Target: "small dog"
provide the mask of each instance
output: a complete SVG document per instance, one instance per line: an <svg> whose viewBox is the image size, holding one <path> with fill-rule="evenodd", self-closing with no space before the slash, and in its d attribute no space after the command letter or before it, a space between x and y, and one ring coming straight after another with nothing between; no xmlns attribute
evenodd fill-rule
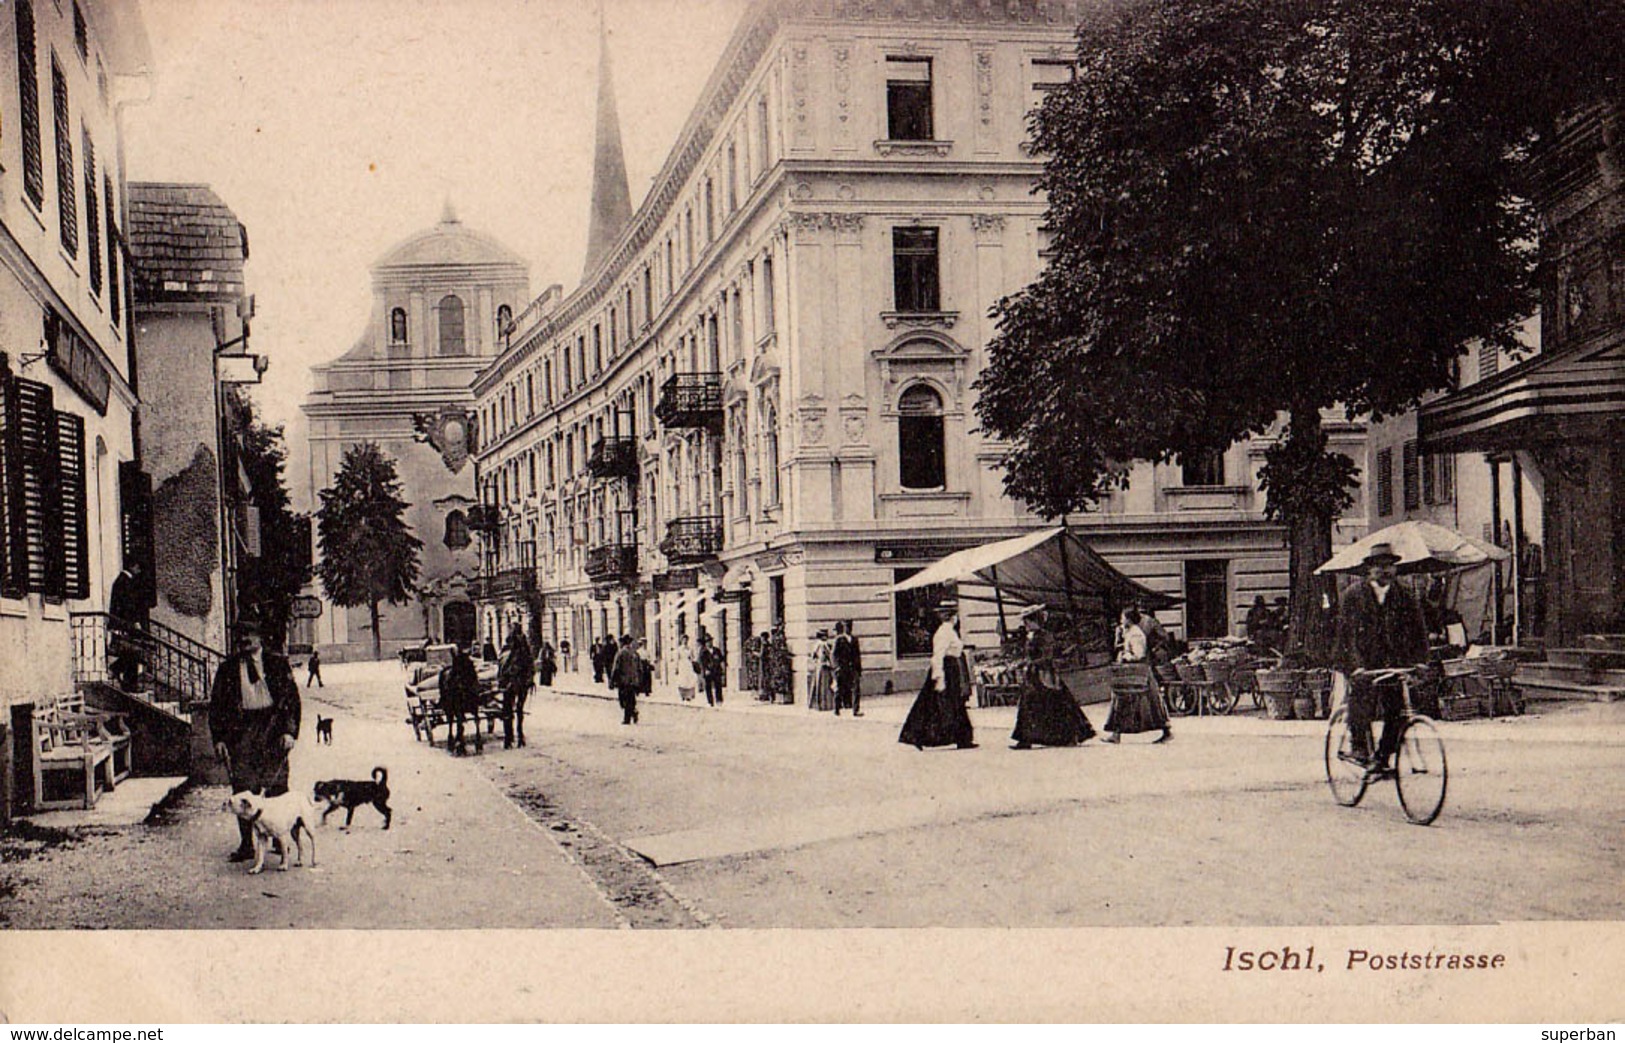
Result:
<svg viewBox="0 0 1625 1043"><path fill-rule="evenodd" d="M316 742L331 745L333 740L332 727L334 722L334 718L325 718L318 713L316 727Z"/></svg>
<svg viewBox="0 0 1625 1043"><path fill-rule="evenodd" d="M350 780L329 780L316 782L314 789L314 800L326 801L328 805L322 814L321 823L325 825L328 816L342 806L346 811L345 830L350 829L355 809L361 805L371 803L384 817L383 829L389 830L392 818L392 811L388 805L389 791L387 784L387 770L381 766L373 768L372 781Z"/></svg>
<svg viewBox="0 0 1625 1043"><path fill-rule="evenodd" d="M313 806L301 796L292 792L269 798L250 791L238 791L225 802L224 808L250 824L254 843L255 861L248 873L257 874L263 871L266 853L274 843L280 847L281 855L280 871L289 869L287 854L290 847L296 848L297 854L293 866L303 865L303 843L299 835L301 831L311 844L310 867L316 867L316 851L314 835L308 824L308 819L314 810Z"/></svg>

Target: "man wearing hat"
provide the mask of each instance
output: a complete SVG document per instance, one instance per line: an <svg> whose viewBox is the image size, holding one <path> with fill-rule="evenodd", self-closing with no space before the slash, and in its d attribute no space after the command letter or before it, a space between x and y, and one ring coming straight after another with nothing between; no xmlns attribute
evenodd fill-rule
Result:
<svg viewBox="0 0 1625 1043"><path fill-rule="evenodd" d="M1400 558L1387 543L1373 544L1364 561L1366 579L1342 601L1333 652L1334 664L1350 677L1348 708L1355 755L1372 770L1383 771L1395 749L1403 707L1392 685L1378 689L1357 671L1414 666L1428 662L1429 652L1426 626L1420 604L1412 593L1395 582ZM1370 725L1380 706L1385 728L1374 760L1370 750Z"/></svg>
<svg viewBox="0 0 1625 1043"><path fill-rule="evenodd" d="M213 681L208 719L216 754L226 766L233 791L255 790L266 796L277 796L289 791L289 755L299 734L302 707L298 688L286 657L264 650L259 619L246 611L235 626L236 650L222 661ZM248 821L238 820L241 843L229 858L233 863L254 858L252 831Z"/></svg>

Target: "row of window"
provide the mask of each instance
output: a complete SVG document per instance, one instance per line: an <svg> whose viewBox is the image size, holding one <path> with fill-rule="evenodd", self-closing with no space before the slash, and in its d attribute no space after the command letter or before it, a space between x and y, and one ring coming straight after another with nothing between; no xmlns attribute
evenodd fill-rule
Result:
<svg viewBox="0 0 1625 1043"><path fill-rule="evenodd" d="M82 183L76 175L72 110L68 81L54 48L49 53L59 241L65 254L77 260L83 244L91 294L99 299L103 293L105 256L107 304L113 323L120 322L120 238L117 226L112 171L106 169L98 179L97 152L87 124L79 121L79 142L83 171ZM14 0L14 18L18 56L18 82L24 194L34 207L44 210L45 198L39 83L37 30L32 0ZM81 61L88 61L88 29L78 3L73 4L75 44ZM107 102L105 73L97 61L104 108ZM85 242L80 239L81 197L83 203ZM105 214L105 239L102 225Z"/></svg>
<svg viewBox="0 0 1625 1043"><path fill-rule="evenodd" d="M438 322L438 338L437 351L440 356L465 356L471 352L466 336L466 309L461 298L452 293L441 298L436 307ZM395 345L408 345L410 333L407 314L404 308L396 307L390 313L390 344ZM512 321L512 310L507 304L499 305L496 318L496 332L500 338Z"/></svg>
<svg viewBox="0 0 1625 1043"><path fill-rule="evenodd" d="M1417 440L1408 440L1401 445L1401 483L1404 512L1415 511L1426 505L1448 504L1454 500L1454 457L1450 454L1420 454ZM1376 453L1375 482L1376 507L1379 518L1395 514L1394 483L1394 453L1392 447L1384 447Z"/></svg>

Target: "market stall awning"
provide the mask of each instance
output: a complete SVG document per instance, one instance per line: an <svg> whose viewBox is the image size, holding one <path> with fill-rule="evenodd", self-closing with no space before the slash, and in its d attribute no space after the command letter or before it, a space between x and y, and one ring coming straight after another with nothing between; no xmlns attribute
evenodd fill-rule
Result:
<svg viewBox="0 0 1625 1043"><path fill-rule="evenodd" d="M1509 559L1509 552L1492 544L1433 523L1412 519L1383 528L1341 549L1316 570L1317 574L1363 572L1365 559L1374 545L1388 544L1399 557L1398 571L1405 574L1449 571Z"/></svg>
<svg viewBox="0 0 1625 1043"><path fill-rule="evenodd" d="M1588 347L1530 359L1502 373L1423 405L1418 412L1419 441L1423 452L1489 451L1521 447L1531 440L1561 437L1595 428L1605 420L1625 416L1625 344Z"/></svg>
<svg viewBox="0 0 1625 1043"><path fill-rule="evenodd" d="M1155 610L1179 604L1179 599L1152 590L1120 572L1077 536L1063 527L1054 527L956 552L883 591L883 595L944 583L980 583L996 588L1001 597L1029 604L1041 603L1055 607L1074 606L1087 602L1120 605L1135 603ZM964 592L959 596L982 600Z"/></svg>

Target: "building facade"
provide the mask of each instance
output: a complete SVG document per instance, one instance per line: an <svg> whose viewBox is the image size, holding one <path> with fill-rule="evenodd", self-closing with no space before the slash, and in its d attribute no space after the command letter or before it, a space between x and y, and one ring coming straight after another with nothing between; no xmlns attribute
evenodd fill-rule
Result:
<svg viewBox="0 0 1625 1043"><path fill-rule="evenodd" d="M493 571L534 571L542 634L579 650L602 633L644 636L664 671L702 628L725 644L732 687L756 687L747 649L781 626L794 657L797 701L811 640L849 618L864 647L867 686L911 686L925 670L933 593L880 597L886 587L950 552L1046 524L1002 494L999 445L977 429L973 385L993 331L989 306L1033 280L1044 260L1044 203L1030 193L1042 161L1028 150L1026 115L1048 88L1070 78L1079 4L764 3L749 8L649 194L570 296L541 298L517 318L508 349L476 381L481 501L491 506ZM1186 599L1165 621L1193 637L1230 633L1255 593L1286 593L1285 530L1264 522L1256 477L1266 439L1185 466L1137 466L1130 488L1070 522L1128 575ZM996 643L994 608L965 602L967 642ZM486 625L503 626L526 608L499 590L487 600ZM1364 463L1361 425L1334 425L1334 443ZM1356 511L1342 540L1364 531Z"/></svg>
<svg viewBox="0 0 1625 1043"><path fill-rule="evenodd" d="M468 456L473 398L469 383L499 354L500 332L530 299L527 264L497 241L462 224L448 205L440 223L399 243L372 266L373 298L370 324L351 350L332 362L312 368L314 388L302 407L309 420L309 479L313 507L320 509L320 491L330 486L347 449L364 442L376 443L395 463L409 507L405 521L423 543L418 598L409 605L381 605L380 631L385 655L425 639L472 641L476 627L470 584L478 574L478 555L468 523L476 487ZM298 643L313 643L330 661L371 656L373 644L367 607L340 609L328 603L309 633L295 636Z"/></svg>
<svg viewBox="0 0 1625 1043"><path fill-rule="evenodd" d="M143 486L135 415L137 399L127 257L122 233L127 220L119 107L150 64L146 33L133 7L96 0L13 0L0 9L0 706L13 736L26 743L29 710L73 690L72 614L105 611L111 586L127 556L142 556L139 492Z"/></svg>

